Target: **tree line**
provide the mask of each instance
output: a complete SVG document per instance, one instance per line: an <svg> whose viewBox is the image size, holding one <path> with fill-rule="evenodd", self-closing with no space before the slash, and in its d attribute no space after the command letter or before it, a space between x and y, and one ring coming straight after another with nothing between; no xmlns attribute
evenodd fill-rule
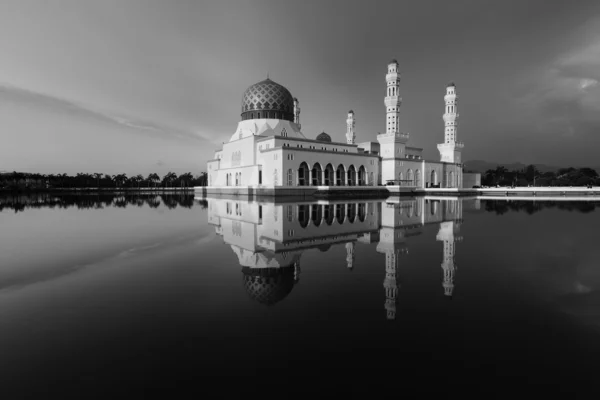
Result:
<svg viewBox="0 0 600 400"><path fill-rule="evenodd" d="M541 172L533 165L529 165L521 170L508 171L504 166L499 166L495 169L489 169L482 175L481 182L482 186L536 186L540 187L555 186L596 186L600 185L600 178L597 172L591 168L575 168L571 167L567 168L562 168L555 172Z"/></svg>
<svg viewBox="0 0 600 400"><path fill-rule="evenodd" d="M100 173L78 173L74 175L69 175L65 173L57 174L21 173L23 172L0 173L0 189L11 189L28 188L32 189L73 188L88 188L109 189L132 188L142 189L163 188L184 188L207 185L207 174L203 172L195 176L190 172L179 175L173 172L169 172L162 177L155 173L151 173L146 176L140 174L132 176L121 174L112 175Z"/></svg>
<svg viewBox="0 0 600 400"><path fill-rule="evenodd" d="M206 208L208 205L206 200L196 200L192 194L177 193L143 194L135 192L123 192L120 194L101 192L94 194L62 194L56 195L48 193L41 193L21 195L17 194L9 195L0 195L0 212L6 209L14 210L16 212L21 212L27 209L55 208L64 209L72 208L83 209L124 208L129 206L157 208L161 206L171 209L179 207L186 208L191 208L198 205L202 208Z"/></svg>

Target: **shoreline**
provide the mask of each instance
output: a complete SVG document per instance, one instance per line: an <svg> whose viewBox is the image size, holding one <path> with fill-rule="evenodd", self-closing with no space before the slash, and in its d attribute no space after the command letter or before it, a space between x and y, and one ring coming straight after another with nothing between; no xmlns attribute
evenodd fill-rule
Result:
<svg viewBox="0 0 600 400"><path fill-rule="evenodd" d="M74 193L78 194L83 193L154 193L177 192L184 192L194 193L194 187L178 188L95 188L50 188L46 189L40 188L30 188L8 189L0 189L0 194L26 194L49 193Z"/></svg>

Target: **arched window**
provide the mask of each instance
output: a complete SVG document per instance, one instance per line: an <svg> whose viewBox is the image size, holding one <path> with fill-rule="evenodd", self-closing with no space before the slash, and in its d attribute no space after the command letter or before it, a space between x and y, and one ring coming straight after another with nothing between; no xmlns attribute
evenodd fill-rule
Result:
<svg viewBox="0 0 600 400"><path fill-rule="evenodd" d="M273 183L275 186L278 185L278 170L276 169L274 169L273 176Z"/></svg>
<svg viewBox="0 0 600 400"><path fill-rule="evenodd" d="M407 178L409 187L410 186L414 186L414 175L412 169L409 169L407 173Z"/></svg>
<svg viewBox="0 0 600 400"><path fill-rule="evenodd" d="M399 178L398 176L399 181L399 185L402 186L404 185L403 178L403 173L401 170L399 173Z"/></svg>
<svg viewBox="0 0 600 400"><path fill-rule="evenodd" d="M419 169L416 169L415 174L415 186L420 187L421 185L421 173Z"/></svg>
<svg viewBox="0 0 600 400"><path fill-rule="evenodd" d="M288 169L287 176L287 186L293 186L293 174L292 169Z"/></svg>

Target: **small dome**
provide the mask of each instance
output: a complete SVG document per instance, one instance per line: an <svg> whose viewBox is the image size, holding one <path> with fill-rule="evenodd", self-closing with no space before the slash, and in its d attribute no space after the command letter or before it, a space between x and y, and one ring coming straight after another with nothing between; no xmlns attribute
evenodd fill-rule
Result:
<svg viewBox="0 0 600 400"><path fill-rule="evenodd" d="M317 136L316 139L317 141L326 142L332 142L331 138L327 133L323 132Z"/></svg>
<svg viewBox="0 0 600 400"><path fill-rule="evenodd" d="M270 118L294 121L294 99L288 89L281 85L267 78L264 80L248 87L242 96L241 111L242 120L251 119L255 119Z"/></svg>
<svg viewBox="0 0 600 400"><path fill-rule="evenodd" d="M389 63L390 64L398 64L398 61L396 59L392 59Z"/></svg>
<svg viewBox="0 0 600 400"><path fill-rule="evenodd" d="M284 299L290 293L294 286L295 282L295 269L293 265L288 267L272 268L254 268L244 267L242 270L244 287L251 298L265 305L272 305Z"/></svg>
<svg viewBox="0 0 600 400"><path fill-rule="evenodd" d="M448 83L447 87L454 87L456 86L454 82L452 81Z"/></svg>
<svg viewBox="0 0 600 400"><path fill-rule="evenodd" d="M349 110L348 114L349 113L350 114L354 114L354 111L353 110Z"/></svg>
<svg viewBox="0 0 600 400"><path fill-rule="evenodd" d="M331 246L331 244L322 244L317 247L321 252L325 252L329 250Z"/></svg>

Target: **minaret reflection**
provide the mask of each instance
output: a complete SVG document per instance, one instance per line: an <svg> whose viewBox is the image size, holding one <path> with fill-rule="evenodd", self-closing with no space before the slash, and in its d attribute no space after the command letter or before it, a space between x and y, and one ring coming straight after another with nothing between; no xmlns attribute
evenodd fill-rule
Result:
<svg viewBox="0 0 600 400"><path fill-rule="evenodd" d="M448 218L456 217L456 220L441 222L439 230L435 239L443 242L443 261L441 265L443 273L443 281L442 285L444 289L444 295L452 298L454 287L454 280L457 267L454 260L455 252L455 243L463 238L458 235L462 213L462 203L458 201L445 201L445 208L444 212Z"/></svg>
<svg viewBox="0 0 600 400"><path fill-rule="evenodd" d="M389 199L382 205L379 241L377 247L377 251L385 254L385 276L383 284L386 298L384 305L388 320L394 320L396 316L397 295L400 286L397 278L399 259L401 255L408 254L408 248L406 242L407 237L420 234L423 223L422 217L422 199Z"/></svg>
<svg viewBox="0 0 600 400"><path fill-rule="evenodd" d="M346 244L347 258L346 256L347 268L352 271L355 257L354 252L355 244L354 242L350 242Z"/></svg>
<svg viewBox="0 0 600 400"><path fill-rule="evenodd" d="M208 221L236 255L242 270L243 284L248 294L253 300L266 305L273 305L288 297L299 281L301 256L307 250L326 252L336 246L345 246L345 265L349 271L357 267L355 256L358 252L375 243L377 252L385 255L385 272L383 283L385 297L384 304L387 319L392 320L396 318L401 275L400 258L408 255L408 243L412 237L423 234L425 225L440 224L436 239L444 242L443 283L447 295L452 296L454 281L454 243L461 238L457 235L462 216L462 200L455 199L423 197L416 198L396 197L381 201L360 200L328 201L312 201L281 203L258 201L234 198L208 198Z"/></svg>

